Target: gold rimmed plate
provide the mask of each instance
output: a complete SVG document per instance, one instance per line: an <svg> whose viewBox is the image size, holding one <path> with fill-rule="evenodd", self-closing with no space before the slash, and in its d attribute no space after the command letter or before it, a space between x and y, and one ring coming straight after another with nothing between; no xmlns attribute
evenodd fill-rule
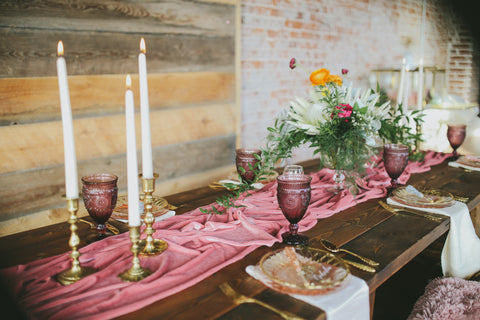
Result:
<svg viewBox="0 0 480 320"><path fill-rule="evenodd" d="M466 155L464 156L460 156L458 160L456 161L457 163L472 167L476 168L480 168L480 156L470 155Z"/></svg>
<svg viewBox="0 0 480 320"><path fill-rule="evenodd" d="M444 191L438 190L430 189L419 190L423 196L423 197L409 192L405 187L399 187L393 191L392 199L402 204L414 207L423 208L444 208L452 206L455 202L454 196L450 193Z"/></svg>
<svg viewBox="0 0 480 320"><path fill-rule="evenodd" d="M271 252L262 257L260 264L261 270L269 279L269 287L282 293L294 294L313 295L325 294L337 289L344 283L349 274L349 270L345 262L326 251L314 248L304 247L293 247L289 246L284 249Z"/></svg>
<svg viewBox="0 0 480 320"><path fill-rule="evenodd" d="M128 220L128 196L119 196L117 200L116 206L111 216L112 218L122 220ZM156 198L154 197L152 202L153 205L152 212L155 218L164 214L169 211L168 202L163 198ZM143 194L140 197L140 206L143 208ZM143 209L139 211L143 219Z"/></svg>

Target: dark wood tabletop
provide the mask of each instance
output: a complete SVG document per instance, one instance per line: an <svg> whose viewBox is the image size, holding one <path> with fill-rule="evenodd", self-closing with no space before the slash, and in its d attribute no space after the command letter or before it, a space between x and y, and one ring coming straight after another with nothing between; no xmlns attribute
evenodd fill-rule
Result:
<svg viewBox="0 0 480 320"><path fill-rule="evenodd" d="M438 222L420 216L402 213L394 214L382 208L378 203L379 199L371 199L324 219L319 220L316 226L304 233L312 240L324 238L338 245L379 262L376 273L372 274L351 267L351 273L367 281L370 289L371 305L373 305L376 289L427 247L449 230L449 217L441 216ZM238 291L248 296L254 297L280 309L286 310L306 319L325 319L325 312L306 303L268 289L245 272L245 266L256 264L264 254L283 246L278 243L271 247L262 246L236 263L230 265L197 284L176 294L156 302L140 310L121 316L120 319L255 319L281 319L278 315L256 304L248 304L236 305L220 291L219 285L224 282L228 282ZM66 222L0 238L0 268L21 264L68 251L69 226ZM480 206L480 172L467 172L462 169L450 167L445 163L432 167L432 171L412 175L408 183L418 187L425 187L447 191L456 195L469 198L467 204L470 210ZM182 214L198 207L211 203L226 192L205 187L165 197L169 203L179 207L176 214ZM318 161L313 160L302 163L306 172L318 171ZM82 242L80 246L85 246L84 239L90 228L85 224L79 223L79 234ZM125 224L111 219L110 222L124 232L129 230ZM349 260L361 262L349 256Z"/></svg>

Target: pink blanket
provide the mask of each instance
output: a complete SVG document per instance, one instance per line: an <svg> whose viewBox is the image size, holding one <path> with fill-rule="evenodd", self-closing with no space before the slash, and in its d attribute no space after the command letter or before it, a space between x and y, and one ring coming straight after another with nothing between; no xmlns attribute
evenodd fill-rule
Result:
<svg viewBox="0 0 480 320"><path fill-rule="evenodd" d="M81 265L96 268L96 273L68 286L62 286L51 277L70 267L71 258L68 253L1 270L0 274L20 306L32 319L107 319L131 312L192 286L228 265L239 260L260 246L270 246L281 240L281 234L288 229L288 224L278 207L276 196L276 183L272 182L259 191L237 201L245 207L230 209L225 215L209 215L201 213L199 209L155 223L155 238L161 238L168 242L168 250L158 256L141 259L141 265L154 271L152 275L137 283L123 282L117 275L131 267L130 239L127 233L105 239L81 248ZM326 190L332 185L333 170L323 169L313 174L311 203L305 217L300 222L300 231L309 230L321 219L371 198L384 197L390 180L385 172L381 159L377 159L378 166L368 170L368 176L360 187L360 192L354 197L346 190L334 196ZM399 180L405 184L412 173L428 171L431 166L442 162L450 155L432 152L428 152L423 163L411 162Z"/></svg>

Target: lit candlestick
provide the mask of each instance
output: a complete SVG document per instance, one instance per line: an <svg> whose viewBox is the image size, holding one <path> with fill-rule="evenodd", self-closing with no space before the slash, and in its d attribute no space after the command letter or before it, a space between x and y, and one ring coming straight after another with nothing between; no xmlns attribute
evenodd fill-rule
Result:
<svg viewBox="0 0 480 320"><path fill-rule="evenodd" d="M423 76L424 78L423 71L423 58L420 58L419 67L419 79L418 90L417 101L417 105L419 109L422 109L423 105Z"/></svg>
<svg viewBox="0 0 480 320"><path fill-rule="evenodd" d="M419 82L418 86L417 105L419 109L423 109L423 83L424 81L423 76L424 78L423 71L423 56L424 52L425 32L425 25L426 13L425 0L423 1L422 10L421 35L420 46L419 72Z"/></svg>
<svg viewBox="0 0 480 320"><path fill-rule="evenodd" d="M146 47L144 38L141 38L140 45L140 53L138 57L139 69L140 102L141 108L141 121L142 143L142 166L143 168L142 177L149 179L153 178L153 169L152 152L151 137L150 122L149 111L148 88L147 76L146 59Z"/></svg>
<svg viewBox="0 0 480 320"><path fill-rule="evenodd" d="M397 104L402 104L404 86L405 76L406 59L404 57L402 61L402 66L401 71L400 80L397 98Z"/></svg>
<svg viewBox="0 0 480 320"><path fill-rule="evenodd" d="M65 178L66 194L66 199L76 199L79 197L78 184L78 178L75 147L73 128L72 114L69 93L66 64L65 60L63 56L64 50L62 41L59 41L57 47L57 73L60 97L62 119L64 146Z"/></svg>
<svg viewBox="0 0 480 320"><path fill-rule="evenodd" d="M127 74L126 81L125 106L126 122L126 133L127 155L127 171L128 193L128 216L129 226L132 227L140 226L139 197L137 153L136 146L135 120L134 103L133 93L131 90L131 76Z"/></svg>

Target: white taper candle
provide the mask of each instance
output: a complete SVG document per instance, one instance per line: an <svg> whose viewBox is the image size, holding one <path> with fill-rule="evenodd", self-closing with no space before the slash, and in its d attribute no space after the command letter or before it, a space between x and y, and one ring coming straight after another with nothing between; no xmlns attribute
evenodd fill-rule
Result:
<svg viewBox="0 0 480 320"><path fill-rule="evenodd" d="M131 89L131 79L130 75L127 75L126 80L125 106L126 124L126 134L127 156L127 172L128 194L128 216L129 226L132 227L140 226L139 198L138 169L136 143L135 122L134 100L133 93Z"/></svg>
<svg viewBox="0 0 480 320"><path fill-rule="evenodd" d="M153 167L152 152L151 135L149 111L148 86L146 60L146 47L144 38L141 38L140 45L140 53L138 57L139 71L140 102L141 110L141 122L142 144L142 176L149 179L153 178Z"/></svg>
<svg viewBox="0 0 480 320"><path fill-rule="evenodd" d="M60 97L63 130L64 150L65 174L66 197L69 199L75 199L79 197L78 180L75 146L74 139L72 115L68 85L66 63L63 56L64 50L62 41L59 41L57 47L57 73Z"/></svg>
<svg viewBox="0 0 480 320"><path fill-rule="evenodd" d="M397 97L397 104L402 104L403 95L405 76L406 60L407 59L403 58L402 63L400 79L399 87Z"/></svg>

